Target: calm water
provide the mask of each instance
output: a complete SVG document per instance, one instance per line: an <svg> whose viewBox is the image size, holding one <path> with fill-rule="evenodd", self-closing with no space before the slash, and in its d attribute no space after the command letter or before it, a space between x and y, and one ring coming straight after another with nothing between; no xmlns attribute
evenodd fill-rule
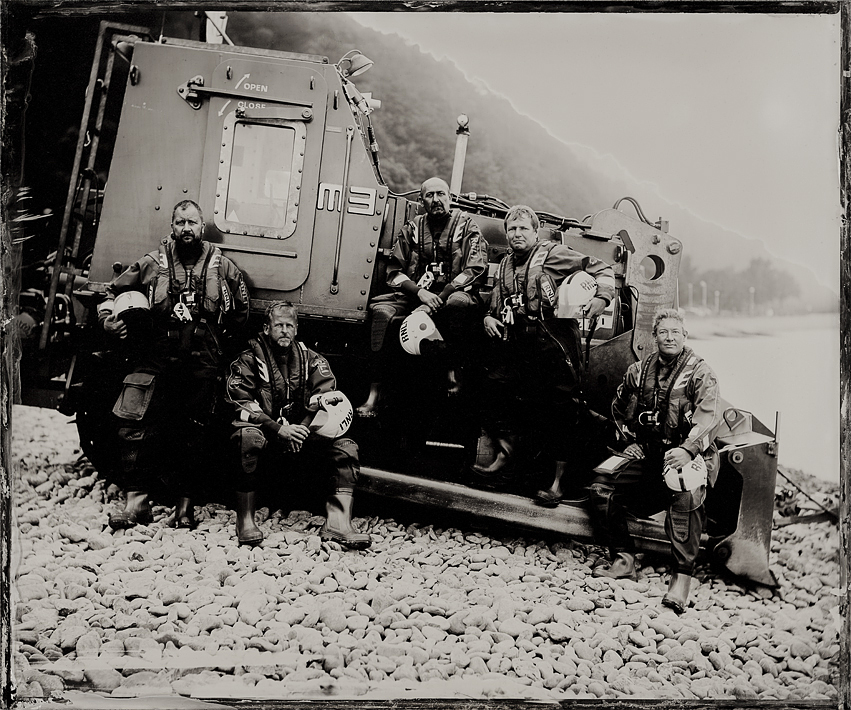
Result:
<svg viewBox="0 0 851 710"><path fill-rule="evenodd" d="M781 413L779 432L779 464L799 469L823 479L838 482L840 478L839 450L840 420L839 358L840 338L838 316L817 315L799 318L760 319L758 328L760 335L717 336L724 328L707 328L696 322L689 343L697 353L706 359L718 376L723 397L738 408L750 411L773 431L776 411Z"/></svg>

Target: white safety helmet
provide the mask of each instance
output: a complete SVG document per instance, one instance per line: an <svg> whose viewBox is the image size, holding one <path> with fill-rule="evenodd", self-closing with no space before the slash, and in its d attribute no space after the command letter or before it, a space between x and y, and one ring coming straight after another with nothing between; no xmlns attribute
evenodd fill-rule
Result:
<svg viewBox="0 0 851 710"><path fill-rule="evenodd" d="M585 271L577 271L566 278L558 289L556 317L580 319L584 317L584 309L597 294L597 280Z"/></svg>
<svg viewBox="0 0 851 710"><path fill-rule="evenodd" d="M149 311L150 309L147 297L141 292L132 290L123 292L114 299L113 312L114 317L119 318L129 315L131 311L138 310Z"/></svg>
<svg viewBox="0 0 851 710"><path fill-rule="evenodd" d="M401 345L406 352L413 355L421 355L421 342L430 340L439 341L444 340L430 316L424 311L415 311L404 320L401 326L399 335Z"/></svg>
<svg viewBox="0 0 851 710"><path fill-rule="evenodd" d="M707 468L703 456L697 454L693 460L687 464L680 470L670 466L666 466L664 470L664 479L667 486L672 490L679 492L692 491L707 483Z"/></svg>
<svg viewBox="0 0 851 710"><path fill-rule="evenodd" d="M309 429L320 436L331 439L337 438L344 435L348 430L354 418L354 413L352 405L346 395L338 391L332 391L317 396L319 409L309 425Z"/></svg>

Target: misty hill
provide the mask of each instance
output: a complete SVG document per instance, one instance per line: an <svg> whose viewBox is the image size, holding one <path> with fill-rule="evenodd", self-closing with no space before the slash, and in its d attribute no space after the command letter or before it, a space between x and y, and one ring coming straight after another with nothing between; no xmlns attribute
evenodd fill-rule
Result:
<svg viewBox="0 0 851 710"><path fill-rule="evenodd" d="M700 219L683 207L641 195L637 186L610 174L603 166L587 162L530 118L520 115L505 99L467 80L459 69L448 60L439 61L399 37L364 28L346 15L331 13L234 13L230 17L227 33L235 42L268 48L324 55L334 62L352 47L360 49L376 63L369 71L356 79L359 90L370 92L383 103L372 119L381 149L382 173L393 191L401 192L416 189L425 178L435 175L450 177L454 153L456 116L462 112L469 115L472 135L469 141L462 190L493 195L511 204L522 202L541 210L578 218L612 206L623 195L638 196L651 222L660 217L670 222L670 232L684 242L693 277L699 281L703 272L744 271L753 260L764 260L787 273L793 273L800 288L791 288L788 306L796 310L838 308L838 296L821 285L813 273L770 255L762 241L745 237Z"/></svg>

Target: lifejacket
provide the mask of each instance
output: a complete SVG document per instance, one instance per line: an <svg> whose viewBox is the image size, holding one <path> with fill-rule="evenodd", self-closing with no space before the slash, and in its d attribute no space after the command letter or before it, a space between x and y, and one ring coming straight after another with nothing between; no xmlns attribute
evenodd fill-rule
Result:
<svg viewBox="0 0 851 710"><path fill-rule="evenodd" d="M678 446L685 441L691 430L691 401L675 396L674 389L684 391L697 368L704 360L689 348L684 348L674 365L668 384L664 389L657 392L656 382L649 376L652 368L658 374L658 365L659 355L656 351L646 358L642 365L638 387L639 393L635 417L644 412L658 412L659 424L653 427L643 426L639 422L635 427L648 438L655 438L666 446Z"/></svg>
<svg viewBox="0 0 851 710"><path fill-rule="evenodd" d="M521 268L525 270L525 286L523 304L518 312L531 320L549 320L554 318L557 294L557 288L552 278L544 272L543 268L550 251L559 243L552 241L543 241L536 245L526 262ZM515 294L515 276L516 272L513 267L509 273L508 262L514 263L512 259L505 258L500 262L497 281L502 299Z"/></svg>
<svg viewBox="0 0 851 710"><path fill-rule="evenodd" d="M462 220L462 212L452 209L448 223L441 234L446 233L450 235L446 250L441 261L442 275L436 278L436 283L446 284L463 270L463 253L459 247L457 260L455 243L461 242L467 226L467 219ZM406 224L417 246L411 255L410 262L406 271L407 276L417 283L431 263L435 263L438 246L437 242L433 240L431 246L431 255L426 255L425 234L426 217L422 215ZM455 261L459 262L459 268L455 269Z"/></svg>
<svg viewBox="0 0 851 710"><path fill-rule="evenodd" d="M276 420L282 416L291 422L301 418L309 405L309 394L307 386L308 372L308 348L300 341L294 341L291 351L295 354L296 372L290 372L286 379L272 353L271 348L264 335L249 340L249 346L252 350L260 380L258 391L259 402L264 412ZM302 398L297 399L299 392Z"/></svg>
<svg viewBox="0 0 851 710"><path fill-rule="evenodd" d="M175 241L170 237L166 237L159 245L158 250L148 255L158 263L157 273L148 286L148 300L152 311L170 314L175 305L180 301L180 294L188 292L193 293L195 304L190 309L194 320L220 321L223 314L233 309L233 298L225 280L220 278L219 269L223 256L219 247L202 241L202 252L196 265L188 272L190 283L182 282L177 279L175 264Z"/></svg>

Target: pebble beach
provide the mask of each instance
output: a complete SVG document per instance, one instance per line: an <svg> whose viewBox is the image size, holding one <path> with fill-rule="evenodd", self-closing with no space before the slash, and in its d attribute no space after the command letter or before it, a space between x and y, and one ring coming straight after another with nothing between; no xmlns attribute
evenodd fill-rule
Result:
<svg viewBox="0 0 851 710"><path fill-rule="evenodd" d="M155 506L153 524L115 532L106 525L108 511L122 506L121 492L105 483L81 455L73 423L54 411L17 406L13 423L13 662L17 700L70 700L79 691L115 699L150 697L317 699L504 698L556 701L580 698L790 700L836 700L839 683L839 530L835 521L803 522L774 528L769 563L780 587L772 594L745 586L705 565L698 568L691 607L681 617L660 604L670 572L665 558L646 558L637 581L592 578L590 568L602 549L566 539L541 541L528 536L429 525L427 513L416 523L382 517L356 518L356 526L373 536L370 550L348 551L318 538L323 519L308 511L260 509L257 519L266 537L259 548L238 547L234 533L234 512L216 503L196 508L199 525L194 531L172 529L165 524L169 510ZM797 484L825 505L838 499L838 486L794 471Z"/></svg>

